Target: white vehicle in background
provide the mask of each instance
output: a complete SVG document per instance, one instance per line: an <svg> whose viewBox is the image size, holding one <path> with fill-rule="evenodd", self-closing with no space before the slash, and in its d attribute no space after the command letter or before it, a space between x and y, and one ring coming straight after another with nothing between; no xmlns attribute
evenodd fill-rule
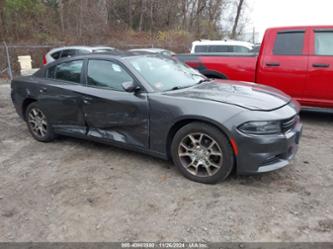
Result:
<svg viewBox="0 0 333 249"><path fill-rule="evenodd" d="M118 51L114 48L110 47L97 46L99 47L81 46L67 46L69 47L65 47L55 48L49 51L43 58L43 64L45 65L50 63L61 58L87 54L92 53L105 53Z"/></svg>
<svg viewBox="0 0 333 249"><path fill-rule="evenodd" d="M254 44L248 42L231 40L202 40L198 41L195 41L192 43L191 54L200 53L251 53L254 47Z"/></svg>

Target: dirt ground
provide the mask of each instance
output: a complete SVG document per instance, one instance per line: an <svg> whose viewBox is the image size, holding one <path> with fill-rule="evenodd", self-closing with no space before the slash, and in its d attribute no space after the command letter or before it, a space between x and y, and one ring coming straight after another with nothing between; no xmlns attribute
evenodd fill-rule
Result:
<svg viewBox="0 0 333 249"><path fill-rule="evenodd" d="M226 182L211 186L191 182L180 175L171 163L104 145L70 138L59 138L54 143L45 144L34 141L29 134L25 124L14 111L9 97L10 85L0 84L0 241L216 241L270 241L325 242L333 240L333 114L301 113L305 127L298 155L291 165L277 172L256 176L231 176Z"/></svg>

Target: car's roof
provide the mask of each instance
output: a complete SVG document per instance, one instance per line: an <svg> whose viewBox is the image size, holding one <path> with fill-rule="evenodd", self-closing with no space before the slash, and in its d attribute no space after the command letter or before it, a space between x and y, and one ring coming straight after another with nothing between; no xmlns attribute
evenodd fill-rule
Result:
<svg viewBox="0 0 333 249"><path fill-rule="evenodd" d="M156 53L139 53L128 51L120 51L120 50L116 52L111 52L95 53L74 57L77 58L79 57L84 58L109 58L120 59L134 57L153 57L164 58L164 56L160 54Z"/></svg>
<svg viewBox="0 0 333 249"><path fill-rule="evenodd" d="M98 49L108 49L112 50L114 49L113 47L101 46L63 46L65 47L60 47L51 49L49 52L50 53L56 52L58 51L71 49L82 50L87 50L92 51Z"/></svg>
<svg viewBox="0 0 333 249"><path fill-rule="evenodd" d="M309 25L307 26L280 26L268 28L267 30L273 30L282 29L280 30L289 29L296 30L301 29L305 29L309 28L316 29L333 29L333 25Z"/></svg>
<svg viewBox="0 0 333 249"><path fill-rule="evenodd" d="M151 54L153 53L147 54L138 54L126 51L122 51L118 50L114 53L112 52L92 53L84 55L80 55L72 57L65 57L54 61L46 65L36 72L36 75L42 74L49 68L54 66L65 62L77 60L92 59L113 59L121 61L123 58L138 57L163 57L162 55L158 54Z"/></svg>
<svg viewBox="0 0 333 249"><path fill-rule="evenodd" d="M94 50L99 49L104 49L115 50L115 48L106 46L96 46L92 47L89 47Z"/></svg>
<svg viewBox="0 0 333 249"><path fill-rule="evenodd" d="M152 57L159 57L162 55L156 54L138 54L127 51L124 51L118 50L114 52L90 53L92 54L90 54L74 56L75 57L67 57L59 59L54 62L47 65L47 66L59 64L63 62L74 60L87 59L113 59L120 60L124 58L135 57L142 57L147 56Z"/></svg>
<svg viewBox="0 0 333 249"><path fill-rule="evenodd" d="M253 47L254 44L248 42L232 40L202 40L198 41L194 41L192 44L192 46L203 45L227 45L242 46L250 48Z"/></svg>
<svg viewBox="0 0 333 249"><path fill-rule="evenodd" d="M128 51L136 52L136 51L140 52L138 51L147 52L157 53L159 52L168 51L168 50L160 48L138 48L136 49L131 49Z"/></svg>

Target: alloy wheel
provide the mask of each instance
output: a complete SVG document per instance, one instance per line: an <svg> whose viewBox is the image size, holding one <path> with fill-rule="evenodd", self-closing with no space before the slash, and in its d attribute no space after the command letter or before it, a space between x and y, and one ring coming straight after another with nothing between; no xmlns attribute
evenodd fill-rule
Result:
<svg viewBox="0 0 333 249"><path fill-rule="evenodd" d="M38 137L42 138L46 136L48 126L46 117L41 110L35 107L31 109L28 115L28 123L30 127L32 132Z"/></svg>
<svg viewBox="0 0 333 249"><path fill-rule="evenodd" d="M192 133L185 136L181 141L178 148L178 156L183 167L190 173L195 176L202 177L209 177L215 175L219 171L222 166L223 162L223 154L221 148L215 139L204 133Z"/></svg>

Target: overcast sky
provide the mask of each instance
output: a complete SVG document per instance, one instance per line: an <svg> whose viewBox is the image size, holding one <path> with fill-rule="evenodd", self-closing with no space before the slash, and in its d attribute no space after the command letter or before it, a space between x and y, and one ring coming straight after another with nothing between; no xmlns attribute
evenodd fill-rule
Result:
<svg viewBox="0 0 333 249"><path fill-rule="evenodd" d="M333 25L333 0L260 0L248 0L252 10L251 19L255 28L260 34L262 36L266 28L280 26L303 25Z"/></svg>

